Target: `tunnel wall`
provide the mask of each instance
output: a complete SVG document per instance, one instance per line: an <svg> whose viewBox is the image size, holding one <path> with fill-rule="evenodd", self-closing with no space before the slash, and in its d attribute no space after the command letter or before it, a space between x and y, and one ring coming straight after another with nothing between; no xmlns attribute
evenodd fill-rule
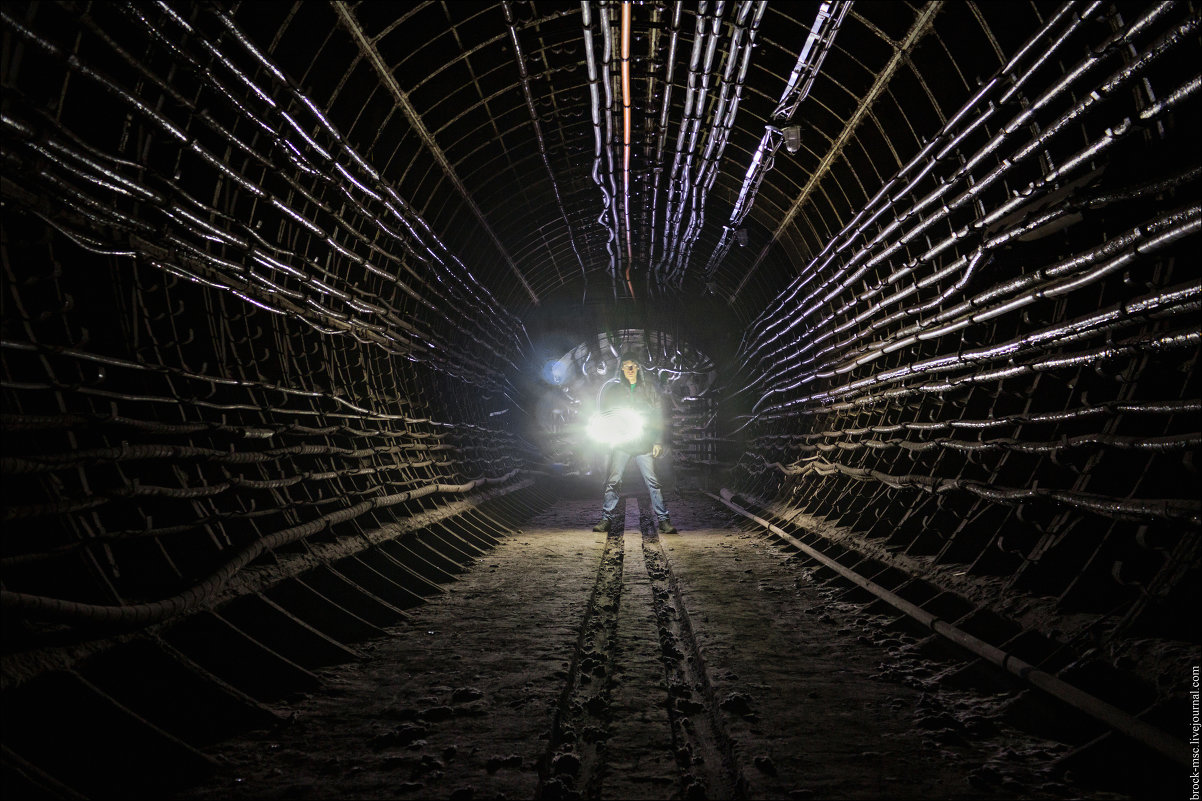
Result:
<svg viewBox="0 0 1202 801"><path fill-rule="evenodd" d="M524 469L533 451L504 417L507 375L520 327L417 213L391 189L305 96L217 10L153 8L133 5L4 4L4 304L2 348L5 638L10 651L71 639L64 630L154 624L259 588L231 581L258 566L310 565L325 545L365 548L398 523L412 527L530 484Z"/></svg>
<svg viewBox="0 0 1202 801"><path fill-rule="evenodd" d="M529 509L530 467L541 457L515 424L515 358L529 343L509 306L553 284L547 266L533 289L511 265L484 264L495 248L405 116L379 112L397 99L376 91L348 36L328 30L345 6L280 4L235 18L211 4L3 4L3 334L0 351L2 413L4 681L5 719L49 773L120 785L127 772L93 756L126 697L147 722L219 739L203 703L164 713L191 686L235 706L239 725L272 720L253 700L317 685L308 667L357 656L288 613L320 604L350 641L375 636L436 587L428 576L464 568L511 512ZM719 410L707 396L678 421L679 453L717 468L710 423L724 410L734 490L778 521L869 556L875 567L957 591L968 603L1047 636L1044 669L1091 650L1167 689L1198 659L1191 613L1198 601L1199 286L1198 11L1193 3L1021 6L1039 26L956 105L934 76L967 60L955 29L972 14L976 32L1004 31L992 7L879 5L852 21L891 16L905 57L881 41L841 44L817 93L808 107L807 158L779 164L749 229L762 240L788 212L793 222L758 253L790 256L758 270L738 310L749 321L738 354L715 369L727 391ZM863 118L896 126L863 152L824 150L826 131ZM897 64L896 93L923 110L868 108L870 90L842 79L877 85L877 64ZM66 749L44 712L67 699L79 705L76 748ZM742 282L755 266L746 254L716 272L715 292ZM496 198L512 189L499 170L488 197L513 225L529 209ZM359 5L375 32L393 24L383 4ZM74 671L80 641L113 647ZM529 120L524 100L504 113L509 135ZM944 52L921 48L924 19L938 29ZM581 179L586 203L573 217L596 217L594 185ZM505 38L500 28L478 32L480 49ZM189 677L138 688L143 674ZM569 46L558 54L578 76L581 60ZM563 13L561 30L575 42L579 24ZM452 112L430 100L430 125ZM369 152L395 132L392 155ZM381 179L376 162L392 165L396 184ZM490 113L463 85L476 117ZM458 147L489 147L464 133Z"/></svg>
<svg viewBox="0 0 1202 801"><path fill-rule="evenodd" d="M434 223L381 180L371 161L320 109L334 95L343 118L361 124L351 80L340 95L333 70L311 70L291 41L314 27L262 21L252 43L231 17L211 6L5 4L4 13L4 547L4 606L34 643L65 621L126 614L160 621L213 597L235 571L450 508L473 493L517 486L536 454L512 425L510 375L524 346L522 325L478 278L482 269L438 237L465 213L440 193ZM827 521L921 573L970 581L1000 609L1043 598L1043 629L1097 620L1112 642L1189 639L1186 610L1197 588L1198 299L1197 10L1191 3L1031 10L1042 27L947 115L930 103L940 125L886 142L901 169L843 160L814 188L823 210L788 233L789 253L818 252L811 260L764 272L797 276L748 325L740 351L722 375L737 465L731 484L783 513ZM439 186L425 155L405 171L405 198ZM349 58L342 38L322 44L323 59Z"/></svg>
<svg viewBox="0 0 1202 801"><path fill-rule="evenodd" d="M1075 648L1137 662L1167 688L1184 675L1181 661L1161 660L1166 647L1195 662L1193 615L1198 600L1200 512L1196 455L1199 438L1199 209L1197 13L1191 5L1103 8L1053 13L941 127L922 136L896 173L841 219L841 229L747 328L730 399L736 437L745 437L733 487L764 509L945 586Z"/></svg>

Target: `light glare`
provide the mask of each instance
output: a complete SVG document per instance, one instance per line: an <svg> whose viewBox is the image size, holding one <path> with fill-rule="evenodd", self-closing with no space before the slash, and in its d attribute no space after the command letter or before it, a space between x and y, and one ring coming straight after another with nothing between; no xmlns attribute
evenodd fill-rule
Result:
<svg viewBox="0 0 1202 801"><path fill-rule="evenodd" d="M631 409L623 408L593 415L588 422L587 431L589 437L597 442L613 446L624 444L638 439L643 433L645 422L642 415Z"/></svg>

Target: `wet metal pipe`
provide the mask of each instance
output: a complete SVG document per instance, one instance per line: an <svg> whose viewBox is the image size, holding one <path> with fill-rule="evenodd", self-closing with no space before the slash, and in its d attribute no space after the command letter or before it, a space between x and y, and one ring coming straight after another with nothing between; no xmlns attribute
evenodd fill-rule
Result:
<svg viewBox="0 0 1202 801"><path fill-rule="evenodd" d="M810 89L833 42L844 17L852 5L851 0L834 0L834 2L822 2L808 36L799 54L798 61L790 75L777 106L771 116L783 124L791 119L797 108L808 95Z"/></svg>
<svg viewBox="0 0 1202 801"><path fill-rule="evenodd" d="M945 637L973 653L1108 726L1134 739L1173 761L1185 765L1187 760L1181 740L1073 686L929 613L805 544L762 517L756 515L733 502L734 493L724 487L718 495L706 494L741 515L757 523L799 550L892 606L929 629Z"/></svg>
<svg viewBox="0 0 1202 801"><path fill-rule="evenodd" d="M1096 102L1097 93L1088 93L1053 124L1044 129L1032 142L1004 161L983 179L971 180L970 169L1013 135L1030 116L1033 108L1043 107L1070 88L1069 78L1080 79L1115 50L1109 47L1098 47L1080 62L1067 76L1041 95L1030 108L1025 108L987 143L957 168L953 176L939 182L939 186L904 213L896 214L893 222L881 229L867 245L859 247L855 255L806 299L811 300L836 278L862 259L868 258L865 267L878 263L917 236L931 225L979 194L982 190L1031 154L1036 145L1044 145L1047 139L1063 130L1067 121L1075 119ZM948 142L934 157L929 166L900 191L879 192L866 207L865 212L883 197L898 198L905 196L933 166L947 158L956 142L991 115L995 109L1008 102L1049 55L1045 53L1019 77L1012 79L1012 85L965 130ZM1119 83L1132 80L1150 65L1156 57L1183 40L1183 33L1197 23L1187 23L1151 47L1149 53L1129 67L1121 69L1101 84L1106 94L1112 94ZM811 264L813 278L831 263L839 251L847 247L883 211L894 206L895 200L891 199L855 229L848 238L818 266L816 258ZM1046 186L1084 159L1096 156L1096 145L1043 177L1038 186ZM924 219L920 213L958 185L967 176L972 184L953 201L942 201L943 207ZM1141 28L1163 11L1163 6L1157 6L1131 28L1113 34L1109 41L1129 40L1133 31ZM869 258L876 248L916 216L920 222L897 239L889 246ZM801 318L791 314L763 326L765 333L788 319L789 325L781 334L793 328ZM898 173L898 177L907 172L929 150L929 146ZM795 281L790 300L810 279ZM1037 187L1033 185L1012 203L1025 201ZM1099 138L1097 142L1109 145L1118 137L1108 134ZM935 247L922 257L927 258L938 253L941 248ZM949 123L937 138L941 138L952 130ZM844 231L844 235L856 224L854 219ZM980 92L969 104L978 103L981 97ZM978 221L976 228L985 225L987 221ZM945 239L942 246L946 247L951 240ZM759 343L753 351L757 351L763 346ZM756 340L763 344L763 335ZM1119 129L1125 127L1120 120ZM781 336L777 334L769 342Z"/></svg>
<svg viewBox="0 0 1202 801"><path fill-rule="evenodd" d="M766 8L766 2L751 3L745 0L739 7L732 27L729 45L725 54L726 62L719 86L718 97L712 116L704 150L699 161L693 188L688 226L680 244L673 270L675 284L680 285L689 266L692 250L702 230L705 220L705 207L737 115L759 25Z"/></svg>
<svg viewBox="0 0 1202 801"><path fill-rule="evenodd" d="M626 251L626 259L625 280L632 299L635 295L631 277L633 260L630 225L630 165L631 129L630 51L631 1L623 0L621 11L621 81L623 116L623 208Z"/></svg>
<svg viewBox="0 0 1202 801"><path fill-rule="evenodd" d="M282 117L285 123L277 124L259 119L246 103L238 101L212 70L204 68L180 49L174 38L157 30L137 9L122 6L119 11L147 32L153 41L166 48L170 56L205 83L216 88L218 94L235 106L238 114L260 130L266 131L292 163L306 173L322 180L336 192L344 194L358 212L373 220L384 230L389 230L379 223L383 215L368 211L361 200L365 196L376 202L384 202L393 213L397 213L381 194L367 187L342 165L333 161L335 151L347 156L374 181L379 177L365 165L310 101L292 87L286 89L302 107L318 119L324 129L336 138L337 147L325 150L306 134L296 121L273 101L267 101L266 114ZM152 173L148 176L139 174L138 180L150 180L167 188L197 213L191 213L168 201L158 194L146 208L162 213L187 228L193 228L197 237L213 241L214 235L225 246L248 251L249 258L273 269L279 269L314 287L317 297L306 300L305 305L321 309L329 298L338 298L359 312L381 314L381 301L369 302L359 289L353 286L348 289L355 299L331 286L329 274L314 261L299 254L273 247L250 228L191 198L167 176ZM396 282L395 271L382 270L339 244L335 238L340 233L356 239L376 255L388 259L396 259L364 238L343 217L299 186L286 171L273 170L273 177L283 180L310 203L334 219L341 228L327 234L321 223L299 212L251 181L234 172L233 179L257 197L269 199L273 207L321 238L333 249L369 272ZM277 283L209 252L209 247L199 247L168 234L168 239L195 259L210 264L217 272L218 280L213 282L199 276L179 263L168 265L151 255L148 261L171 273L199 283L227 289L220 277L223 269L229 269L266 288L268 295L284 295L297 299L296 293L285 290ZM120 85L101 72L65 58L65 54L5 15L5 22L22 35L57 58L66 60L69 68L100 84L156 126L170 132L177 130L172 123L160 114L148 110ZM161 88L194 113L196 120L264 168L273 165L272 156L257 153L213 120L212 116L198 109L121 48L113 49L145 78ZM430 264L445 271L448 289L469 303L476 302L483 308L496 308L495 300L482 301L471 284L472 276L466 269L448 269L443 262L447 258L462 266L434 236L434 244L423 244L434 259ZM386 333L385 328L391 325L406 326L401 320L407 316L394 310L384 311L392 320L383 326L358 319L356 313L345 314L327 307L320 313L369 331L358 335L373 338L393 352L399 352L385 340L397 340L396 332ZM263 98L271 94L258 87L236 68L214 45L195 33L188 23L167 9L167 19L193 33L189 40L202 47L241 82L252 89L255 97ZM85 198L69 187L61 186L53 194L75 197L89 208L109 217L109 221L118 231L142 225L142 221L121 217L108 201ZM86 167L96 162L94 158L75 159L77 164L86 166L83 172L75 168L74 173L96 186L113 191L118 189L83 173L89 170L98 170L102 174L125 168L129 163L99 153L81 143L74 144L111 163L111 168ZM278 315L281 310L270 305L273 298L260 294L248 284L239 295L248 302ZM195 152L225 176L231 169L202 147L195 137L187 140L187 149ZM338 330L316 324L303 307L290 310L292 314L323 333L348 333L346 326ZM401 219L417 242L433 235L424 221L417 219L413 222ZM203 221L202 217L222 221L230 228L242 228L242 235L224 232ZM82 22L105 41L111 40L86 13ZM437 347L428 356L432 365L440 368L446 348ZM304 139L305 145L295 146L282 135L291 129ZM304 152L315 154L325 161L324 168L308 165ZM496 338L482 328L480 342L490 349ZM476 366L458 374L487 375L493 371ZM390 232L416 258L423 259L398 233ZM81 208L81 217L92 220L103 228L105 223ZM307 265L309 274L291 269L289 261ZM75 231L66 233L86 246L87 237ZM54 158L65 169L73 169L62 158ZM128 255L148 255L144 250L135 249ZM405 287L406 293L422 302L412 289ZM60 221L50 221L57 229L65 230ZM59 127L54 120L46 120L46 126ZM60 130L64 138L74 140L70 134ZM327 277L319 281L309 275L323 275ZM429 308L438 308L427 300L423 303ZM233 25L228 20L222 19L222 25ZM355 188L352 192L346 189L347 183ZM501 356L500 351L493 349L494 356ZM500 345L501 350L508 350L510 346ZM10 125L13 121L6 117L5 124ZM260 250L275 253L275 258ZM427 284L436 296L440 293ZM119 186L127 186L129 182L124 180ZM44 171L40 178L49 180ZM26 144L36 150L37 144ZM348 332L357 335L352 327Z"/></svg>
<svg viewBox="0 0 1202 801"><path fill-rule="evenodd" d="M1073 29L1082 24L1081 16L1072 13L1074 3L1067 3L1051 16L1041 29L1031 36L1014 57L977 91L922 149L891 178L881 188L852 219L838 236L833 237L792 283L789 290L781 293L773 303L760 314L749 328L740 351L756 352L775 328L790 319L783 311L794 307L796 294L828 265L837 253L851 247L854 240L865 232L899 198L905 196L919 179L927 175L961 138L990 119L1001 106L1001 101L990 97L1007 86L1010 94L1019 90L1039 65L1057 52ZM1014 75L1029 52L1038 52L1038 63ZM961 124L974 111L977 116L961 131ZM1068 29L1064 33L1056 28L1067 19ZM909 179L909 186L901 190L896 185ZM861 247L871 247L879 237ZM731 295L732 303L742 286ZM917 169L917 175L909 177Z"/></svg>
<svg viewBox="0 0 1202 801"><path fill-rule="evenodd" d="M682 0L678 0L674 5L670 28L669 44L665 67L663 98L660 116L655 160L654 179L651 202L651 229L649 257L650 264L657 264L655 253L656 238L654 233L658 228L658 210L660 183L663 173L663 157L668 131L668 118L671 102L676 51L678 42L682 9ZM667 256L661 255L661 260Z"/></svg>
<svg viewBox="0 0 1202 801"><path fill-rule="evenodd" d="M603 142L601 102L598 87L601 80L598 75L595 61L592 30L593 24L590 4L589 0L581 0L581 10L586 64L589 82L591 115L594 133L594 158L591 176L602 195L602 210L596 221L605 229L607 236L606 248L609 260L609 274L615 281L616 269L614 249L617 233L611 221L611 211L616 201L602 176Z"/></svg>
<svg viewBox="0 0 1202 801"><path fill-rule="evenodd" d="M814 290L800 304L810 304L797 313L790 315L791 321L782 334L796 327L802 320L820 310L825 303L859 279L871 267L880 263L937 220L946 216L968 197L997 178L998 169L988 176L976 182L958 198L944 205L939 211L925 219L890 246L866 259L860 267L853 272L847 272L853 264L871 252L871 246L862 249L838 271ZM963 239L975 230L982 230L990 222L1013 210L1007 207L963 228L932 247L908 265L904 272L932 259L942 250ZM1129 128L1129 120L1111 129L1096 143L1091 144L1082 151L1082 157L1069 159L1067 165L1075 164L1116 142ZM1027 203L1037 187L1045 192L1068 167L1062 164L1053 174L1046 175L1031 185L1030 191L1022 195L1022 202ZM778 356L789 345L783 345L771 353L756 358L757 363ZM1010 236L1004 233L991 239L991 246L998 246L1007 242ZM806 331L805 338L812 346L815 339L809 334L824 323L824 319ZM892 228L915 213L916 209L899 217ZM779 365L773 362L772 374L780 376ZM997 169L1007 168L1018 160L1008 160ZM750 383L757 384L767 376L765 372ZM841 277L840 283L834 289L828 290L829 285ZM1182 91L1173 95L1182 97L1188 96L1188 92ZM766 345L779 338L779 334L763 343ZM1186 87L1193 87L1197 80L1189 82ZM878 235L873 244L882 240ZM895 279L891 278L885 282L890 284ZM1024 148L1026 154L1034 151Z"/></svg>

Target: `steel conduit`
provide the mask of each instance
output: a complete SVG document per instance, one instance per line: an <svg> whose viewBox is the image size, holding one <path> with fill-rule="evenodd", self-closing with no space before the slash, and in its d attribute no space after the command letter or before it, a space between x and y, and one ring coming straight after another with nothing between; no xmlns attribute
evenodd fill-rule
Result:
<svg viewBox="0 0 1202 801"><path fill-rule="evenodd" d="M805 466L796 467L768 461L757 454L752 457L765 462L763 470L774 469L785 475L798 476L813 472L821 476L841 474L857 481L875 481L894 489L915 489L933 495L942 495L954 490L965 491L992 502L1012 504L1033 500L1053 502L1117 519L1142 521L1152 518L1179 520L1195 526L1202 522L1202 501L1170 498L1142 499L1116 499L1095 493L1040 488L1002 487L995 484L957 478L937 478L919 474L894 475L866 468L855 468L816 457L807 457ZM762 472L743 464L748 473Z"/></svg>
<svg viewBox="0 0 1202 801"><path fill-rule="evenodd" d="M883 242L883 232L801 301L802 309L791 315L789 325L775 337L756 350L757 352L794 328L860 279L866 272L902 247L912 238L938 220L943 219L969 195L968 190L958 198L945 205L929 217L919 220L915 226L883 250L871 256L867 256L875 245ZM1001 210L954 232L885 281L890 283L903 273L912 271L919 263L930 261L942 250L963 239L978 229L982 229L996 217L1011 210L1004 205ZM786 343L770 353L754 357L758 363L768 362L773 365L773 370L762 372L748 383L747 388L761 384L769 374L779 375L778 357L790 347ZM1083 155L1096 155L1096 151L1116 141L1129 130L1129 120L1124 120L1112 135L1109 130L1106 136L1069 160L1074 164ZM1036 188L1045 189L1067 169L1062 164L1055 173L1042 176L1038 183L1029 187L1032 193ZM1010 238L1004 233L984 242L981 247L989 249L1004 244ZM970 191L975 192L995 177L996 171L973 185ZM800 335L808 338L810 333L826 324L828 317L820 320ZM920 208L916 207L900 217L895 226L917 214ZM864 261L854 272L848 272L857 261ZM1029 202L1029 194L1023 193L1022 202ZM831 284L841 278L838 285L831 289ZM850 304L838 313L850 308Z"/></svg>
<svg viewBox="0 0 1202 801"><path fill-rule="evenodd" d="M598 87L602 82L598 75L595 61L592 29L593 25L589 0L581 0L581 12L586 65L589 83L591 116L594 135L594 156L591 177L602 194L602 210L596 221L606 230L608 237L606 247L609 260L609 273L613 279L616 275L616 267L613 248L617 233L610 221L610 213L615 201L611 190L607 188L601 174L602 168L603 139L601 117L601 104Z"/></svg>
<svg viewBox="0 0 1202 801"><path fill-rule="evenodd" d="M675 58L679 35L682 3L678 0L674 5L670 30L668 53L666 60L662 106L660 115L656 151L654 177L651 198L651 230L655 231L657 226L660 183L663 173L663 156L668 130L668 117L671 104ZM653 233L649 238L649 264L657 264L655 253L655 237ZM660 256L660 261L667 258L666 252Z"/></svg>
<svg viewBox="0 0 1202 801"><path fill-rule="evenodd" d="M279 124L260 118L245 104L238 101L218 77L182 51L168 34L160 31L134 9L122 10L168 50L172 58L236 107L238 115L265 131L294 166L315 177L350 200L354 212L376 221L376 225L398 240L413 257L441 270L449 280L441 283L463 301L499 308L484 288L470 285L474 278L463 267L408 205L390 190L381 193L372 191L334 160L333 151L350 156L378 186L378 178L321 115L312 102L291 88L291 93L337 141L338 147L328 152L310 138L290 115L273 105L265 112L284 118ZM272 247L248 227L191 198L165 176L152 173L147 177L165 186L199 212L199 217L169 203L163 196L144 187L137 194L151 193L151 206L202 239L211 239L216 232L223 245L244 251L269 270L280 270L312 288L318 297L334 296L351 306L352 312L380 315L388 321L384 327L316 303L311 296L301 307L280 301L289 314L323 333L354 333L354 328L365 329L364 338L375 341L392 352L399 352L391 343L406 342L406 334L397 334L394 325L413 335L417 332L400 320L407 316L389 308L380 309L378 297L372 305L329 286L329 277L320 282L284 262L302 263L313 274L324 275L325 271L311 259ZM289 186L337 224L332 233L240 174L232 173L223 161L201 146L195 136L189 138L162 115L145 108L135 97L105 74L71 61L60 49L22 27L6 14L4 21L25 38L54 57L66 62L68 68L94 81L186 147L235 182L282 213L368 272L400 284L393 272L384 271L338 244L334 236L341 233L359 240L376 255L395 261L395 257L364 241L353 226L283 174ZM129 235L134 248L122 255L141 255L159 269L202 284L228 290L255 306L279 314L282 310L260 302L274 294L297 298L299 293L287 292L266 278L168 234L168 240L216 276L218 283L207 280L177 263L167 264L160 262L160 248L149 247L134 234ZM125 194L136 181L120 179L114 187L117 167L129 163L102 153L94 153L114 165L105 169L88 157L61 158L70 148L41 136L38 140L24 143L35 153L43 141L57 151L51 163L100 188ZM53 184L59 196L69 195L77 200L70 204L81 218L104 230L109 224L118 230L145 228L146 221L124 217L104 200L95 200L72 189L56 176L43 171L40 178ZM273 164L273 156L256 152L185 99L117 47L117 52L147 79L166 92L229 145L264 167ZM228 61L216 47L200 36L195 40L256 95L264 98L267 94ZM380 222L382 215L367 208L365 198L384 205L408 231L412 244ZM22 138L32 140L38 133L30 126L6 117L5 123ZM242 236L220 231L201 221L200 216L226 220L229 227L242 229ZM487 364L475 362L466 369L453 371L463 376L493 374ZM499 357L493 333L481 327L481 343ZM228 270L260 285L240 283L241 292L229 286ZM310 316L314 310L334 321L335 328L320 326ZM306 142L300 148L290 143L281 132L291 129ZM79 231L64 231L69 237L88 247ZM60 230L64 229L36 208L30 210ZM446 359L430 355L430 363L443 370ZM99 37L108 38L86 15L85 21ZM187 31L194 33L188 24L171 13L170 18ZM318 155L318 160L310 164L303 152ZM436 306L419 297L415 298L429 309ZM477 293L476 288L489 297L486 305ZM434 261L421 255L418 249L425 250ZM362 292L351 286L351 292L359 296ZM438 289L426 284L437 297ZM75 146L93 151L77 141ZM404 287L407 294L416 296L411 289ZM272 250L278 258L274 258L265 251ZM346 182L356 189L347 191Z"/></svg>
<svg viewBox="0 0 1202 801"><path fill-rule="evenodd" d="M1173 315L1196 312L1197 301L1186 299L1202 291L1195 282L1179 288L1177 293L1162 293L1112 307L1098 314L1074 319L1065 324L1040 329L987 348L963 349L959 353L914 362L839 386L829 388L823 393L798 398L788 403L764 407L764 411L774 411L820 398L833 397L854 393L865 387L874 386L921 374L928 375L1005 358L1012 360L1023 354L1038 350L1050 342L1063 345L1103 333L1111 334L1123 325L1160 316L1149 312L1164 304ZM941 336L976 322L982 322L992 316L1020 308L1039 299L1055 297L1058 286L1022 296L990 312L972 315L935 333ZM835 377L872 360L866 356L843 369L814 370L798 378L790 384L766 390L751 410L758 411L770 395L800 389L802 385L818 379ZM907 345L923 337L915 337L900 344ZM1136 301L1143 301L1148 305L1141 309Z"/></svg>
<svg viewBox="0 0 1202 801"><path fill-rule="evenodd" d="M0 589L0 606L7 610L19 610L30 618L50 621L99 624L132 624L145 625L161 621L195 608L212 597L240 570L266 551L294 542L373 510L384 508L436 493L465 493L480 486L504 483L522 471L515 469L501 476L480 478L459 485L431 484L410 491L368 500L297 526L282 530L261 538L237 553L214 573L188 589L169 598L158 601L118 606L84 603Z"/></svg>
<svg viewBox="0 0 1202 801"><path fill-rule="evenodd" d="M841 372L921 340L942 336L980 319L998 298L1024 290L1032 297L1043 296L1047 290L1034 289L1039 283L1098 262L1174 226L1198 220L1199 206L1192 206L1172 211L1120 234L1089 250L983 291L920 321L891 332L890 338L862 344L866 336L879 334L882 329L935 307L963 288L986 250L1011 238L1011 231L984 243L969 257L963 257L935 274L895 292L825 333L811 337L816 328L807 329L804 335L806 342L776 364L778 383L798 373L797 369L825 355L840 351L845 367L834 370ZM937 279L958 271L963 271L956 283L933 301L910 307L903 307L885 317L869 322L887 306L895 304ZM855 306L877 295L904 271L898 271L872 290L856 296L835 314L848 314ZM826 346L804 359L805 354L837 333L867 323L867 328L844 340ZM1157 183L1169 189L1179 183L1177 178ZM1088 273L1098 281L1107 271ZM1018 233L1032 229L1025 225L1015 227ZM1036 227L1046 216L1042 216L1031 224ZM1142 246L1139 253L1148 253L1148 246ZM810 374L801 373L801 381Z"/></svg>
<svg viewBox="0 0 1202 801"><path fill-rule="evenodd" d="M771 309L765 309L748 331L757 332L744 348L752 357L798 324L802 318L794 314L779 314L791 306L798 292L821 272L885 211L895 206L933 166L945 160L963 138L1011 100L1015 92L1050 55L1048 50L1018 77L1009 76L1015 62L999 71L998 75L1010 78L1010 85L995 102L984 103L986 91L1001 85L996 76L949 121L930 144L904 167L828 245L807 267ZM994 150L1018 129L1018 120L1025 120L1031 112L1024 110L962 165L957 165L955 173L948 178L938 180L938 186L907 211L877 233L870 242L857 249L856 255L838 271L844 273L880 245L912 218L950 191L969 175L969 166L978 163L985 154ZM956 125L968 110L986 107L964 130L953 136ZM893 190L893 184L924 162L927 166L917 174L903 190ZM1038 97L1036 103L1045 103L1067 90L1062 81ZM1077 78L1085 66L1091 67L1100 62L1103 56L1091 53L1073 74ZM923 229L947 214L947 207L918 223ZM837 272L806 299L812 298L839 276ZM897 242L884 253L878 254L872 261L877 262L898 246ZM950 205L958 205L971 196L966 192ZM785 328L765 340L773 329L785 324ZM1149 58L1136 62L1141 69L1147 66ZM1128 32L1113 35L1114 40L1132 35ZM1049 20L1049 26L1033 39L1047 34L1052 26ZM928 155L940 144L939 150L928 162ZM916 229L908 232L903 239L917 235ZM1080 24L1080 18L1070 23L1070 29ZM1066 36L1058 36L1057 45L1062 44ZM1083 100L1077 107L1090 105ZM1010 163L1004 162L1002 166L1008 169ZM1155 10L1150 16L1161 13ZM861 221L860 216L870 215Z"/></svg>
<svg viewBox="0 0 1202 801"><path fill-rule="evenodd" d="M1187 764L1183 743L1161 730L1086 692L982 640L935 616L846 567L793 537L767 520L732 502L735 493L723 487L720 495L706 494L741 515L761 525L794 547L892 606L929 629L945 637L971 652L1110 727L1134 739L1179 764Z"/></svg>
<svg viewBox="0 0 1202 801"><path fill-rule="evenodd" d="M767 4L761 0L753 6L750 2L742 3L734 21L724 70L719 86L718 97L704 149L693 185L689 222L677 253L676 263L672 273L676 284L680 285L689 267L693 247L700 236L705 219L706 201L716 179L718 167L722 159L739 107L757 31Z"/></svg>
<svg viewBox="0 0 1202 801"><path fill-rule="evenodd" d="M623 120L623 216L626 251L625 280L632 299L635 295L631 277L633 259L630 225L630 186L631 114L630 59L631 2L623 0L621 8L621 81Z"/></svg>

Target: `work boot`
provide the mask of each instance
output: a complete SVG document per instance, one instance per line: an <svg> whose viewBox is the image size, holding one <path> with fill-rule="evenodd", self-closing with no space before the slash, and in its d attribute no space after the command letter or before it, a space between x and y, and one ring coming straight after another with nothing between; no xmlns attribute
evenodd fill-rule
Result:
<svg viewBox="0 0 1202 801"><path fill-rule="evenodd" d="M610 528L611 523L609 519L604 517L591 529L595 532L608 532Z"/></svg>
<svg viewBox="0 0 1202 801"><path fill-rule="evenodd" d="M668 518L664 518L659 522L658 531L663 534L672 534L677 533L677 529L672 524Z"/></svg>

